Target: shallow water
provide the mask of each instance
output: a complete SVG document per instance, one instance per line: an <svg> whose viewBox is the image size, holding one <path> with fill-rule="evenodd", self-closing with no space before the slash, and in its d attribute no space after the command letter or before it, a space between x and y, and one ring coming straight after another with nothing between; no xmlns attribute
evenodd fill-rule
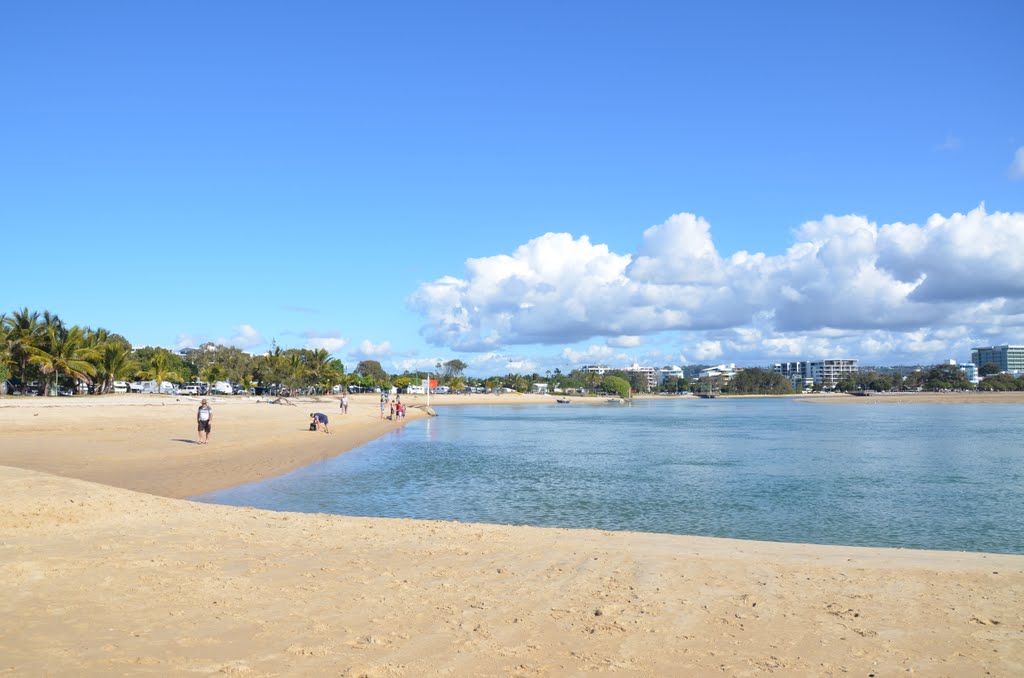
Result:
<svg viewBox="0 0 1024 678"><path fill-rule="evenodd" d="M569 405L469 406L439 408L440 417L416 421L354 451L274 479L204 495L198 501L290 511L656 532L792 542L1024 553L1024 405L826 405L783 399L645 400L626 405Z"/></svg>

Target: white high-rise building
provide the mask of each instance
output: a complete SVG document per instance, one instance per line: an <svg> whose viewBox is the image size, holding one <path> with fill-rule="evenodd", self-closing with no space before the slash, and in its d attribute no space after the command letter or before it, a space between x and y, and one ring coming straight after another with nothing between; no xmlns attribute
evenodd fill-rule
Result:
<svg viewBox="0 0 1024 678"><path fill-rule="evenodd" d="M635 363L624 370L629 374L640 374L646 379L647 391L653 391L658 383L658 372L657 368L651 367L642 367Z"/></svg>
<svg viewBox="0 0 1024 678"><path fill-rule="evenodd" d="M804 361L773 364L772 370L790 379L796 389L802 390L805 386L812 384L821 384L823 388L830 389L847 374L852 374L858 371L856 359L828 359L816 361Z"/></svg>

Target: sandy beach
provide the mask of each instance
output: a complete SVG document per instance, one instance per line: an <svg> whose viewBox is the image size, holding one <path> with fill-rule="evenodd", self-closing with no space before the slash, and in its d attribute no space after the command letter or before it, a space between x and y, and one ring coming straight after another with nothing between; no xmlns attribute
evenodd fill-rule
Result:
<svg viewBox="0 0 1024 678"><path fill-rule="evenodd" d="M353 396L348 416L340 414L336 398L278 404L235 398L213 399L214 419L210 445L195 445L195 399L136 395L87 398L0 398L0 676L186 675L191 674L341 676L829 675L1024 676L1024 556L784 544L690 537L279 513L193 503L184 497L278 474L332 456L394 431L398 423L380 420L376 396ZM431 396L441 416L448 405L492 402L554 402L547 396ZM331 436L307 430L312 410L331 416ZM406 398L411 420L425 415L422 396ZM843 397L849 403L882 399Z"/></svg>

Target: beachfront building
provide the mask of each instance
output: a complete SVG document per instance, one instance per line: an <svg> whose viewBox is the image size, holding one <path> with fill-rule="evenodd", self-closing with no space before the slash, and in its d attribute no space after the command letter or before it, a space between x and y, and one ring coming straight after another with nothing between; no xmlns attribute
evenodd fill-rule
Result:
<svg viewBox="0 0 1024 678"><path fill-rule="evenodd" d="M736 374L737 370L734 363L713 366L702 369L699 375L701 379L712 379L721 377L727 380L732 378Z"/></svg>
<svg viewBox="0 0 1024 678"><path fill-rule="evenodd" d="M653 391L658 383L658 372L657 368L651 367L642 367L635 363L631 367L625 368L625 372L631 375L636 374L640 375L645 381L647 387L646 391Z"/></svg>
<svg viewBox="0 0 1024 678"><path fill-rule="evenodd" d="M964 375L967 380L976 385L980 383L980 377L977 366L972 363L958 364L957 366ZM951 361L952 364L956 365L956 361Z"/></svg>
<svg viewBox="0 0 1024 678"><path fill-rule="evenodd" d="M656 380L657 378L657 384L663 384L668 378L684 379L686 375L684 370L681 366L673 366L660 367L657 371Z"/></svg>
<svg viewBox="0 0 1024 678"><path fill-rule="evenodd" d="M815 384L821 383L824 388L829 389L834 388L835 384L848 374L854 374L858 371L856 359L828 359L827 360L815 361L811 362L810 367L810 377Z"/></svg>
<svg viewBox="0 0 1024 678"><path fill-rule="evenodd" d="M585 365L580 368L580 371L584 372L593 373L603 376L610 369L607 365L599 364L593 365Z"/></svg>
<svg viewBox="0 0 1024 678"><path fill-rule="evenodd" d="M825 389L831 389L846 375L858 372L857 359L843 359L828 359L816 361L803 361L774 364L771 370L788 378L794 386L794 390L803 390L818 383Z"/></svg>
<svg viewBox="0 0 1024 678"><path fill-rule="evenodd" d="M549 394L549 384L545 383L536 382L531 385L531 392L538 394Z"/></svg>
<svg viewBox="0 0 1024 678"><path fill-rule="evenodd" d="M987 363L993 363L999 366L1001 372L1015 374L1024 373L1024 346L1010 345L1002 345L1000 346L979 347L971 349L971 362L979 369Z"/></svg>
<svg viewBox="0 0 1024 678"><path fill-rule="evenodd" d="M781 374L790 381L795 392L800 392L812 388L814 383L808 372L809 361L797 361L795 362L777 363L772 366L772 371Z"/></svg>

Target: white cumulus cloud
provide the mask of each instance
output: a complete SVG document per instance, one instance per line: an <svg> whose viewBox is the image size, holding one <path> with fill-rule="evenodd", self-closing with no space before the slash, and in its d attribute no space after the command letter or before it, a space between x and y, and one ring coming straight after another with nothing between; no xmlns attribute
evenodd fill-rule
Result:
<svg viewBox="0 0 1024 678"><path fill-rule="evenodd" d="M188 348L195 348L205 342L192 335L187 333L179 333L176 337L173 347L177 350Z"/></svg>
<svg viewBox="0 0 1024 678"><path fill-rule="evenodd" d="M721 341L700 341L693 349L693 354L701 361L706 361L713 360L722 356L723 353Z"/></svg>
<svg viewBox="0 0 1024 678"><path fill-rule="evenodd" d="M910 353L913 349L940 350L942 328L964 324L961 341L978 340L997 328L1022 327L1024 292L1024 213L989 212L982 205L966 213L932 216L923 224L904 223L878 224L861 215L830 215L799 225L790 246L780 255L741 251L725 256L715 247L709 222L694 214L678 214L642 232L634 253L618 254L584 236L547 232L508 253L468 260L463 277L449 275L420 285L408 301L426 320L422 333L430 342L457 350L492 352L509 345L570 344L604 338L608 355L565 349L563 358L576 362L608 361L613 348L632 348L654 333L678 330L691 338L680 341L679 352L701 361L739 354L792 359L816 352Z"/></svg>
<svg viewBox="0 0 1024 678"><path fill-rule="evenodd" d="M346 339L337 337L308 337L305 343L305 348L313 350L324 349L330 353L334 353L341 350L348 343Z"/></svg>
<svg viewBox="0 0 1024 678"><path fill-rule="evenodd" d="M390 341L385 341L376 345L365 338L351 353L352 357L357 357L361 359L372 359L379 360L383 358L389 358L392 354L392 346Z"/></svg>
<svg viewBox="0 0 1024 678"><path fill-rule="evenodd" d="M218 339L217 343L225 346L234 347L242 350L246 350L261 345L264 341L260 333L251 325L247 324L243 324L235 327L235 335L227 339L223 338Z"/></svg>
<svg viewBox="0 0 1024 678"><path fill-rule="evenodd" d="M615 351L608 346L591 345L582 351L567 347L562 350L561 357L569 363L578 364L600 364L608 361L615 355Z"/></svg>
<svg viewBox="0 0 1024 678"><path fill-rule="evenodd" d="M609 346L620 348L631 348L641 346L643 339L639 336L622 335L624 336L610 337L607 341Z"/></svg>

